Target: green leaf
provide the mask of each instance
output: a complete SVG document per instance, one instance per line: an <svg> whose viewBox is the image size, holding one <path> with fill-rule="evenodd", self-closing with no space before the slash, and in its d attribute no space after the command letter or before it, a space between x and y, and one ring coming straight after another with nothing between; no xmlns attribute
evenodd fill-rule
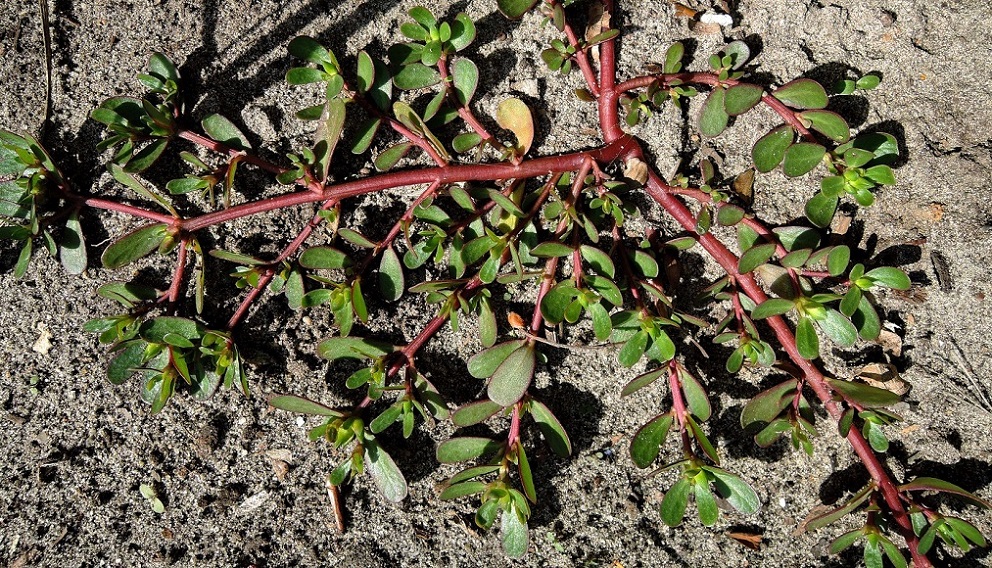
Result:
<svg viewBox="0 0 992 568"><path fill-rule="evenodd" d="M680 367L679 372L679 376L689 409L700 421L704 421L708 419L712 412L708 396L705 390L699 383L696 378Z"/></svg>
<svg viewBox="0 0 992 568"><path fill-rule="evenodd" d="M461 12L456 15L451 27L451 36L449 43L455 50L456 52L464 49L473 42L476 36L476 28L472 20L467 14Z"/></svg>
<svg viewBox="0 0 992 568"><path fill-rule="evenodd" d="M540 243L530 251L530 254L539 258L564 257L571 254L575 251L572 247L556 241L550 241L548 242Z"/></svg>
<svg viewBox="0 0 992 568"><path fill-rule="evenodd" d="M901 396L884 389L873 387L862 383L852 382L827 377L826 379L832 388L847 399L868 408L885 407L891 406L897 403L901 400Z"/></svg>
<svg viewBox="0 0 992 568"><path fill-rule="evenodd" d="M168 343L165 338L171 333L187 339L200 339L205 331L202 325L190 319L168 316L161 316L143 322L139 329L139 333L142 338L151 343Z"/></svg>
<svg viewBox="0 0 992 568"><path fill-rule="evenodd" d="M701 134L708 137L715 137L722 133L725 129L729 121L729 116L725 108L725 103L726 89L717 86L710 94L706 100L701 110L698 127Z"/></svg>
<svg viewBox="0 0 992 568"><path fill-rule="evenodd" d="M319 246L317 247L312 247L303 252L299 258L299 264L305 268L314 269L343 269L350 266L354 263L347 254L337 249L327 246Z"/></svg>
<svg viewBox="0 0 992 568"><path fill-rule="evenodd" d="M537 3L537 0L497 0L497 5L500 12L510 19L519 19Z"/></svg>
<svg viewBox="0 0 992 568"><path fill-rule="evenodd" d="M917 477L913 481L899 486L899 491L933 491L953 494L963 498L973 504L988 509L992 509L992 502L984 500L954 484L940 479L929 477Z"/></svg>
<svg viewBox="0 0 992 568"><path fill-rule="evenodd" d="M782 161L788 148L792 145L795 135L793 128L788 125L782 125L772 130L757 141L752 150L752 157L756 170L763 173L769 172L776 168Z"/></svg>
<svg viewBox="0 0 992 568"><path fill-rule="evenodd" d="M531 469L523 446L518 440L517 447L517 457L518 471L525 496L533 503L537 503L537 498Z"/></svg>
<svg viewBox="0 0 992 568"><path fill-rule="evenodd" d="M634 250L632 257L633 263L638 267L643 275L648 278L656 278L660 272L658 263L652 255L640 250Z"/></svg>
<svg viewBox="0 0 992 568"><path fill-rule="evenodd" d="M487 393L490 399L503 406L510 406L522 398L530 384L533 376L536 364L536 354L532 345L526 345L514 351L496 368L488 385Z"/></svg>
<svg viewBox="0 0 992 568"><path fill-rule="evenodd" d="M500 365L508 358L510 354L519 349L524 345L524 340L514 340L499 344L484 350L470 358L468 362L468 370L470 375L477 378L488 378L492 376Z"/></svg>
<svg viewBox="0 0 992 568"><path fill-rule="evenodd" d="M464 153L478 146L482 141L482 137L478 134L474 132L468 132L457 135L452 141L452 147L456 153Z"/></svg>
<svg viewBox="0 0 992 568"><path fill-rule="evenodd" d="M327 178L334 151L339 141L344 128L346 113L345 101L339 98L332 98L327 101L316 133L317 143L314 149L316 156L315 168L320 180L324 182Z"/></svg>
<svg viewBox="0 0 992 568"><path fill-rule="evenodd" d="M827 258L827 268L831 276L839 276L845 272L850 262L850 250L848 246L844 245L839 245L831 249Z"/></svg>
<svg viewBox="0 0 992 568"><path fill-rule="evenodd" d="M655 382L665 373L666 369L665 367L660 367L636 377L626 384L621 391L621 396L628 396L636 391L649 385Z"/></svg>
<svg viewBox="0 0 992 568"><path fill-rule="evenodd" d="M160 52L155 52L149 58L147 67L150 73L157 76L162 79L167 80L171 80L178 83L179 79L179 74L174 64L167 56Z"/></svg>
<svg viewBox="0 0 992 568"><path fill-rule="evenodd" d="M828 102L827 95L822 85L812 79L802 78L791 81L772 92L774 97L793 108L800 109L821 109L827 106Z"/></svg>
<svg viewBox="0 0 992 568"><path fill-rule="evenodd" d="M727 89L724 99L724 106L726 113L732 116L737 116L746 112L755 106L761 99L764 92L762 88L756 85L750 84L739 84Z"/></svg>
<svg viewBox="0 0 992 568"><path fill-rule="evenodd" d="M800 355L805 358L811 360L819 357L819 341L811 319L803 315L797 324L795 333L796 341L796 345Z"/></svg>
<svg viewBox="0 0 992 568"><path fill-rule="evenodd" d="M412 142L402 142L393 145L383 151L375 158L374 163L377 170L384 171L391 169L408 153L413 146Z"/></svg>
<svg viewBox="0 0 992 568"><path fill-rule="evenodd" d="M197 177L185 177L187 178L176 179L169 181L166 186L167 190L174 195L179 195L188 193L199 190L204 190L209 187L209 183L204 179Z"/></svg>
<svg viewBox="0 0 992 568"><path fill-rule="evenodd" d="M501 520L502 547L506 556L512 559L521 559L526 553L529 543L528 527L526 522L522 517L515 504L508 510L503 512ZM499 0L502 2L509 0Z"/></svg>
<svg viewBox="0 0 992 568"><path fill-rule="evenodd" d="M289 43L288 50L294 56L317 64L332 63L333 59L330 53L325 48L312 38L304 36L298 36Z"/></svg>
<svg viewBox="0 0 992 568"><path fill-rule="evenodd" d="M860 302L857 309L851 318L861 337L867 340L872 340L878 337L881 331L881 322L877 313L866 295L862 295Z"/></svg>
<svg viewBox="0 0 992 568"><path fill-rule="evenodd" d="M639 360L646 350L649 337L648 333L644 331L639 331L632 336L623 346L617 356L619 362L626 367L631 367Z"/></svg>
<svg viewBox="0 0 992 568"><path fill-rule="evenodd" d="M534 126L532 114L527 104L517 98L512 97L503 101L497 108L496 120L499 126L514 133L517 140L516 149L520 155L526 154L532 145L534 137Z"/></svg>
<svg viewBox="0 0 992 568"><path fill-rule="evenodd" d="M826 317L818 322L820 327L833 342L843 347L848 347L852 346L856 343L858 336L857 330L850 320L838 311L833 309L828 309L826 313Z"/></svg>
<svg viewBox="0 0 992 568"><path fill-rule="evenodd" d="M440 495L441 500L450 500L470 495L481 493L489 486L486 483L477 481L468 481L465 482L453 484L444 489Z"/></svg>
<svg viewBox="0 0 992 568"><path fill-rule="evenodd" d="M776 250L776 245L772 242L752 247L741 255L738 265L738 271L742 274L749 273L768 261L774 254Z"/></svg>
<svg viewBox="0 0 992 568"><path fill-rule="evenodd" d="M439 445L436 452L436 457L439 462L444 463L454 463L472 460L485 454L493 452L500 448L501 444L489 438L477 437L458 437L447 440Z"/></svg>
<svg viewBox="0 0 992 568"><path fill-rule="evenodd" d="M629 449L632 460L638 468L645 468L650 466L657 458L673 421L672 413L667 413L656 417L639 429L632 438Z"/></svg>
<svg viewBox="0 0 992 568"><path fill-rule="evenodd" d="M133 375L145 363L145 352L147 344L143 341L135 341L129 343L115 355L109 364L107 370L107 376L110 382L116 385L121 384Z"/></svg>
<svg viewBox="0 0 992 568"><path fill-rule="evenodd" d="M452 416L452 422L458 427L466 427L481 423L487 420L502 410L502 406L489 400L481 400L475 402L469 403L462 406L455 411Z"/></svg>
<svg viewBox="0 0 992 568"><path fill-rule="evenodd" d="M102 255L102 264L109 269L117 269L147 255L156 250L169 233L166 224L151 224L137 229L123 236L109 246Z"/></svg>
<svg viewBox="0 0 992 568"><path fill-rule="evenodd" d="M606 300L615 306L621 306L623 303L622 295L618 287L613 280L602 276L594 275L587 275L582 279L586 284L602 296Z"/></svg>
<svg viewBox="0 0 992 568"><path fill-rule="evenodd" d="M580 249L581 255L590 265L597 272L611 278L615 278L615 267L609 255L600 249L587 245L581 245Z"/></svg>
<svg viewBox="0 0 992 568"><path fill-rule="evenodd" d="M451 65L451 73L453 81L454 92L459 102L462 106L467 106L474 95L478 83L479 73L477 66L469 59L465 58L456 58Z"/></svg>
<svg viewBox="0 0 992 568"><path fill-rule="evenodd" d="M689 480L683 477L679 479L665 495L662 501L661 508L661 516L664 523L670 527L678 526L682 522L688 502L688 496L692 486Z"/></svg>
<svg viewBox="0 0 992 568"><path fill-rule="evenodd" d="M404 277L403 266L398 256L393 248L389 247L383 251L383 255L380 263L378 275L379 289L384 300L392 302L398 300L403 294L405 287L405 281Z"/></svg>
<svg viewBox="0 0 992 568"><path fill-rule="evenodd" d="M807 217L815 226L824 228L829 226L834 216L839 201L837 197L832 197L820 192L808 201L805 207L805 213Z"/></svg>
<svg viewBox="0 0 992 568"><path fill-rule="evenodd" d="M744 218L745 214L744 209L735 205L726 204L721 206L720 206L717 212L717 223L723 226L732 226L737 224Z"/></svg>
<svg viewBox="0 0 992 568"><path fill-rule="evenodd" d="M805 524L806 529L811 531L825 526L845 516L856 509L871 497L874 487L869 485L856 494L849 500L839 507L830 510L824 513L808 518Z"/></svg>
<svg viewBox="0 0 992 568"><path fill-rule="evenodd" d="M301 85L320 82L327 80L327 74L320 70L309 67L295 67L289 69L285 76L286 82L291 85Z"/></svg>
<svg viewBox="0 0 992 568"><path fill-rule="evenodd" d="M152 165L161 155L168 145L169 139L165 138L161 138L153 141L145 146L128 160L123 170L130 173L136 173L144 171Z"/></svg>
<svg viewBox="0 0 992 568"><path fill-rule="evenodd" d="M450 478L446 483L453 484L459 483L498 471L502 465L496 464L494 465L482 465L468 468L459 472Z"/></svg>
<svg viewBox="0 0 992 568"><path fill-rule="evenodd" d="M682 69L681 61L684 55L684 45L680 42L674 42L666 52L663 68L663 73L670 74L677 73Z"/></svg>
<svg viewBox="0 0 992 568"><path fill-rule="evenodd" d="M404 476L387 452L381 449L375 440L366 437L364 441L364 457L365 469L371 476L380 493L390 502L400 502L407 496L408 490Z"/></svg>
<svg viewBox="0 0 992 568"><path fill-rule="evenodd" d="M822 160L827 150L822 145L805 142L801 142L792 145L786 149L783 164L783 172L790 177L796 177L801 176L813 170Z"/></svg>
<svg viewBox="0 0 992 568"><path fill-rule="evenodd" d="M244 134L229 120L225 117L219 114L211 114L202 120L201 125L205 132L213 139L235 149L242 150L250 150L251 146Z"/></svg>
<svg viewBox="0 0 992 568"><path fill-rule="evenodd" d="M440 80L440 76L437 70L420 63L414 63L404 66L395 73L392 79L395 86L402 90L413 90L425 88L437 84Z"/></svg>
<svg viewBox="0 0 992 568"><path fill-rule="evenodd" d="M885 185L893 185L896 183L896 179L892 170L888 165L881 164L868 168L865 172L865 176L869 179L878 184Z"/></svg>
<svg viewBox="0 0 992 568"><path fill-rule="evenodd" d="M746 428L755 423L770 423L778 417L792 402L795 397L798 381L794 379L790 379L760 393L747 402L743 408L740 420L742 428Z"/></svg>
<svg viewBox="0 0 992 568"><path fill-rule="evenodd" d="M154 201L175 217L179 217L175 210L164 197L145 188L134 176L127 172L122 167L115 163L110 163L107 167L113 177L119 182L125 185L143 197Z"/></svg>
<svg viewBox="0 0 992 568"><path fill-rule="evenodd" d="M322 341L318 344L317 352L320 357L333 361L339 359L352 359L379 358L392 352L396 349L392 344L365 338L353 337L333 337Z"/></svg>
<svg viewBox="0 0 992 568"><path fill-rule="evenodd" d="M303 397L292 395L276 395L269 398L267 402L271 406L275 408L295 413L324 416L339 418L343 416L343 414L332 408Z"/></svg>
<svg viewBox="0 0 992 568"><path fill-rule="evenodd" d="M719 514L719 510L714 497L709 487L705 473L700 473L693 484L693 489L698 513L701 523L705 526L712 526L718 520Z"/></svg>
<svg viewBox="0 0 992 568"><path fill-rule="evenodd" d="M810 122L812 128L838 143L846 143L850 138L850 128L846 121L838 114L834 112L825 110L811 110L799 113L800 117Z"/></svg>
<svg viewBox="0 0 992 568"><path fill-rule="evenodd" d="M66 222L62 236L59 249L61 262L64 268L71 274L80 274L86 269L87 263L87 257L85 243L83 239L83 234L79 218L78 211L74 210L69 216Z"/></svg>
<svg viewBox="0 0 992 568"><path fill-rule="evenodd" d="M829 550L831 554L839 554L854 544L863 534L863 529L855 529L842 535L834 540L831 544Z"/></svg>
<svg viewBox="0 0 992 568"><path fill-rule="evenodd" d="M864 277L872 280L874 284L885 287L900 290L908 290L911 286L911 282L908 276L900 269L889 267L879 267L865 273Z"/></svg>
<svg viewBox="0 0 992 568"><path fill-rule="evenodd" d="M572 445L567 433L559 421L546 405L539 401L531 399L529 407L531 415L537 424L548 444L554 453L561 457L566 457L572 454Z"/></svg>

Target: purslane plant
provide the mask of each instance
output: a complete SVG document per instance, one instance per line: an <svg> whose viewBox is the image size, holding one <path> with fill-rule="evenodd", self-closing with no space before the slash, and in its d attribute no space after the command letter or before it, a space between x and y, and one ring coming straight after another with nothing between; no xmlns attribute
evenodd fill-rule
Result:
<svg viewBox="0 0 992 568"><path fill-rule="evenodd" d="M267 401L279 409L326 418L308 437L327 440L345 456L328 477L334 487L366 472L387 500L403 500L408 488L401 469L377 441L392 427L408 439L421 421L449 420L459 428L485 423L505 431L494 437L455 436L436 447L438 462L469 464L448 480L441 499L476 498L478 526L490 529L498 520L505 554L520 558L528 548L528 520L538 499L531 464L530 428L564 458L573 452L566 428L553 414L554 400L540 400L530 388L535 373L558 343L545 335L550 326L576 325L612 346L623 367L647 366L620 389L624 397L658 381L668 386L665 400L647 401L653 416L630 438L630 457L638 468L649 468L661 457L681 473L661 502L662 522L680 525L691 500L703 525L716 523L718 496L742 514L754 513L761 503L752 487L723 466L705 426L712 413L706 383L682 339L704 335L729 348L725 372L771 367L791 377L751 398L743 407L741 424L762 447L787 436L795 448L813 454L817 412L828 415L866 468L871 482L841 506L807 520L806 528L818 528L860 510L864 525L833 540L832 553L861 542L867 566L905 565L928 566L937 542L966 551L987 542L967 520L942 514L921 492L944 492L988 508L990 504L946 481L930 478L898 480L886 466L887 426L900 418L889 409L900 398L889 391L831 377L818 359L825 340L843 348L878 337L882 326L873 295L912 284L900 269L851 260L857 253L829 230L840 202L871 206L879 189L896 182L891 166L898 156L898 141L887 133L854 134L821 84L805 77L774 86L748 82L750 50L734 41L709 58L706 70L686 71L683 44L671 45L657 73L620 80L616 72L617 28L579 37L567 1L497 0L499 11L514 19L536 11L562 35L539 55L553 71L578 71L587 84L576 96L597 106L602 146L560 155L534 156L534 121L527 105L512 96L499 104L495 117L478 117L472 105L481 77L470 56L476 25L464 12L445 22L423 7L412 8L385 60L364 50L346 62L308 36L291 40L289 50L299 63L285 74L290 85L320 85L324 102L297 111L298 118L317 122L315 144L290 154L283 166L260 158L236 124L216 113L195 121L173 61L156 52L138 79L148 90L141 98L113 97L90 115L109 130L99 149L113 150L108 172L143 204L88 195L72 185L35 138L0 132L0 236L21 243L15 274L24 275L37 243L75 274L89 264L79 216L117 210L140 223L105 249L100 260L112 270L156 253L174 259L173 277L163 291L126 281L103 284L97 293L122 304L123 313L92 320L85 327L111 348L107 376L115 385L136 377L152 412L160 412L179 389L206 398L223 385L248 391L248 376L236 343L240 323L265 293L283 294L290 309L327 309L338 333L316 345L321 358L357 362L357 371L339 380L358 393L352 405L334 406L288 393ZM702 97L696 126L703 137L721 137L734 118L762 107L781 123L752 143L753 170L722 177L707 159L666 181L651 166L646 143L624 132L667 104L684 105ZM475 318L481 350L466 362L467 374L485 381L479 399L452 410L418 366L418 352L446 325L457 333L464 318ZM203 246L203 234L243 218L301 206L316 206L313 217L276 257L265 258ZM790 178L824 170L819 190L804 206L806 222L777 226L762 220L733 181L780 168ZM368 330L369 308L420 293L437 311L408 342L395 345ZM714 322L683 311L678 262L688 248L700 250L724 272L699 299L727 311ZM405 186L420 191L388 226L355 227L344 204L362 196ZM229 272L245 295L226 323L202 318L208 269ZM248 202L236 195L239 169L266 171L288 189L276 196ZM166 184L164 194L138 176L176 146L191 169ZM673 234L649 223L630 224L645 194L682 228ZM341 167L334 156L371 153L378 173L362 177ZM530 299L529 319L497 307L505 292ZM877 87L879 78L869 74L839 83L834 96ZM434 166L397 169L418 153ZM618 20L613 0L603 0L604 22ZM677 440L676 458L665 445L670 432Z"/></svg>

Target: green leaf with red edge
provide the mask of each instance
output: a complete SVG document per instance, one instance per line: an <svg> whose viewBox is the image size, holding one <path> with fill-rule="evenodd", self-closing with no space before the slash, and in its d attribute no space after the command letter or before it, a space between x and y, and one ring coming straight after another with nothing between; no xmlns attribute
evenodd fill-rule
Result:
<svg viewBox="0 0 992 568"><path fill-rule="evenodd" d="M636 432L631 440L629 450L632 460L636 466L643 469L650 466L658 456L673 421L672 413L667 413L655 417Z"/></svg>
<svg viewBox="0 0 992 568"><path fill-rule="evenodd" d="M754 308L751 314L752 319L758 320L787 313L795 308L795 302L784 298L769 298Z"/></svg>
<svg viewBox="0 0 992 568"><path fill-rule="evenodd" d="M393 145L379 153L374 162L376 169L380 171L385 171L392 168L410 151L413 146L413 142L402 142Z"/></svg>
<svg viewBox="0 0 992 568"><path fill-rule="evenodd" d="M670 527L678 526L682 522L688 502L688 495L692 488L692 485L689 480L683 477L678 480L665 495L662 501L661 508L661 516L664 523Z"/></svg>
<svg viewBox="0 0 992 568"><path fill-rule="evenodd" d="M491 464L489 465L481 465L467 468L452 476L447 482L448 483L453 485L459 483L498 471L502 467L501 464Z"/></svg>
<svg viewBox="0 0 992 568"><path fill-rule="evenodd" d="M757 512L761 505L760 500L752 487L737 475L721 468L710 466L702 466L702 469L714 477L713 483L720 495L738 511L745 514L752 514Z"/></svg>
<svg viewBox="0 0 992 568"><path fill-rule="evenodd" d="M688 408L700 421L706 421L710 416L712 411L707 393L698 380L681 367L679 369L679 377Z"/></svg>
<svg viewBox="0 0 992 568"><path fill-rule="evenodd" d="M750 84L738 84L727 89L724 99L724 107L727 114L731 116L737 116L746 112L755 106L761 99L764 92L762 88L756 85Z"/></svg>
<svg viewBox="0 0 992 568"><path fill-rule="evenodd" d="M384 342L366 338L354 337L331 337L320 342L317 347L317 352L320 357L333 361L339 359L374 359L395 351L395 347L391 344Z"/></svg>
<svg viewBox="0 0 992 568"><path fill-rule="evenodd" d="M510 406L523 397L532 380L536 364L536 354L533 345L525 345L511 353L496 369L491 378L487 389L487 393L490 399L503 406Z"/></svg>
<svg viewBox="0 0 992 568"><path fill-rule="evenodd" d="M454 463L472 460L488 453L494 452L500 448L501 444L489 438L477 437L460 437L447 440L439 445L436 452L436 456L439 462L444 463Z"/></svg>
<svg viewBox="0 0 992 568"><path fill-rule="evenodd" d="M546 405L536 399L531 399L529 403L529 410L548 444L551 448L553 452L561 457L566 457L570 455L572 451L572 445L566 431L557 418Z"/></svg>
<svg viewBox="0 0 992 568"><path fill-rule="evenodd" d="M992 509L992 502L987 501L960 487L952 483L940 479L929 477L919 477L910 482L899 486L899 490L908 492L919 491L932 491L953 494L958 496L966 500L975 505L988 509Z"/></svg>
<svg viewBox="0 0 992 568"><path fill-rule="evenodd" d="M826 379L829 385L846 399L850 400L867 408L884 407L892 406L901 400L901 396L887 390L870 386L863 383L853 382L827 377Z"/></svg>
<svg viewBox="0 0 992 568"><path fill-rule="evenodd" d="M790 177L799 177L811 171L819 164L826 153L826 149L822 145L805 142L801 142L792 145L787 148L785 152L783 164L783 172Z"/></svg>
<svg viewBox="0 0 992 568"><path fill-rule="evenodd" d="M696 477L693 486L693 491L695 499L698 517L703 525L708 527L714 525L719 517L719 509L715 499L710 489L706 474L701 471Z"/></svg>
<svg viewBox="0 0 992 568"><path fill-rule="evenodd" d="M824 228L829 226L834 216L839 201L837 197L832 197L820 191L808 201L805 207L805 215L815 226Z"/></svg>
<svg viewBox="0 0 992 568"><path fill-rule="evenodd" d="M407 496L408 488L404 476L387 452L383 451L374 439L365 436L364 443L364 456L365 470L371 477L382 495L389 501L394 503L401 501Z"/></svg>
<svg viewBox="0 0 992 568"><path fill-rule="evenodd" d="M451 65L451 72L453 83L454 92L459 103L463 106L468 106L473 97L477 87L479 76L479 72L477 66L469 59L461 57L454 60Z"/></svg>
<svg viewBox="0 0 992 568"><path fill-rule="evenodd" d="M748 273L754 270L761 265L766 263L775 254L776 246L773 242L752 247L742 254L738 263L738 271L742 274Z"/></svg>
<svg viewBox="0 0 992 568"><path fill-rule="evenodd" d="M698 127L701 134L708 137L715 137L722 133L726 128L729 121L729 116L725 108L726 89L717 86L710 94L704 103L699 118L699 123Z"/></svg>
<svg viewBox="0 0 992 568"><path fill-rule="evenodd" d="M110 245L104 252L101 258L104 267L111 269L119 268L151 253L156 250L168 235L168 227L164 224L151 224L137 229L123 236Z"/></svg>
<svg viewBox="0 0 992 568"><path fill-rule="evenodd" d="M532 472L523 446L518 440L517 445L517 463L522 487L525 495L530 502L536 503L537 499Z"/></svg>
<svg viewBox="0 0 992 568"><path fill-rule="evenodd" d="M857 493L849 500L839 507L830 510L826 512L808 517L801 525L801 529L810 531L821 528L845 516L855 510L862 504L868 500L872 493L873 486L869 485Z"/></svg>
<svg viewBox="0 0 992 568"><path fill-rule="evenodd" d="M715 464L720 465L719 455L715 448L706 436L698 422L690 415L686 415L686 422L693 438L695 438L698 444L703 451Z"/></svg>
<svg viewBox="0 0 992 568"><path fill-rule="evenodd" d="M434 68L425 66L421 63L413 63L402 67L396 72L392 78L393 84L398 88L402 90L413 90L420 89L432 86L438 83L441 79L439 73Z"/></svg>
<svg viewBox="0 0 992 568"><path fill-rule="evenodd" d="M230 147L239 150L247 150L251 149L251 145L245 135L227 118L219 114L210 114L201 121L201 125L209 137Z"/></svg>
<svg viewBox="0 0 992 568"><path fill-rule="evenodd" d="M388 247L383 251L378 273L378 278L379 290L384 300L391 302L398 300L403 294L405 287L405 281L403 267L398 255L392 247Z"/></svg>
<svg viewBox="0 0 992 568"><path fill-rule="evenodd" d="M667 367L661 367L648 372L647 372L636 377L626 384L621 391L621 396L627 396L655 382L667 371Z"/></svg>
<svg viewBox="0 0 992 568"><path fill-rule="evenodd" d="M497 6L500 12L509 19L519 19L527 12L533 8L537 4L537 0L497 0Z"/></svg>
<svg viewBox="0 0 992 568"><path fill-rule="evenodd" d="M336 97L327 101L321 116L321 121L316 132L317 142L314 148L316 159L315 165L320 181L326 181L334 151L339 141L345 125L346 111L345 101Z"/></svg>
<svg viewBox="0 0 992 568"><path fill-rule="evenodd" d="M504 407L490 400L475 401L477 402L468 403L458 408L452 415L452 422L458 427L466 427L481 423L500 412Z"/></svg>
<svg viewBox="0 0 992 568"><path fill-rule="evenodd" d="M342 413L334 409L309 399L303 397L292 395L273 395L268 400L268 404L279 409L295 413L333 417L343 417Z"/></svg>
<svg viewBox="0 0 992 568"><path fill-rule="evenodd" d="M509 356L513 352L524 346L524 340L511 340L491 347L471 357L468 362L468 370L470 375L476 378L488 378L492 376L497 369Z"/></svg>
<svg viewBox="0 0 992 568"><path fill-rule="evenodd" d="M517 508L516 504L512 504L509 510L505 510L501 517L501 524L502 546L504 552L510 559L520 559L525 555L529 544L528 524Z"/></svg>
<svg viewBox="0 0 992 568"><path fill-rule="evenodd" d="M742 411L740 421L742 428L746 428L755 423L770 423L782 413L792 402L797 391L798 383L797 379L790 379L761 392L746 403Z"/></svg>
<svg viewBox="0 0 992 568"><path fill-rule="evenodd" d="M121 384L129 378L134 375L137 370L142 367L145 357L144 357L147 344L143 341L135 341L126 344L116 353L108 365L107 370L107 375L108 379L111 383L116 385Z"/></svg>
<svg viewBox="0 0 992 568"><path fill-rule="evenodd" d="M454 483L444 489L440 495L440 499L445 500L450 500L466 496L482 493L488 487L487 483L476 481L468 481L460 483Z"/></svg>
<svg viewBox="0 0 992 568"><path fill-rule="evenodd" d="M795 138L795 132L790 125L782 125L772 130L757 141L752 149L752 159L756 170L763 173L771 172L782 162L786 151L792 144Z"/></svg>
<svg viewBox="0 0 992 568"><path fill-rule="evenodd" d="M801 109L821 109L827 106L828 102L826 91L818 82L807 78L801 78L792 81L780 87L771 93L774 97L792 108Z"/></svg>
<svg viewBox="0 0 992 568"><path fill-rule="evenodd" d="M819 355L819 340L810 317L802 316L797 324L795 332L796 346L800 356L810 360L816 359Z"/></svg>
<svg viewBox="0 0 992 568"><path fill-rule="evenodd" d="M850 128L846 121L838 114L834 112L825 110L809 110L798 114L799 116L809 122L812 128L834 141L838 143L846 143L850 138Z"/></svg>
<svg viewBox="0 0 992 568"><path fill-rule="evenodd" d="M327 246L319 246L317 247L312 247L303 252L299 258L300 265L306 268L313 269L342 269L350 266L354 263L347 254L335 248Z"/></svg>

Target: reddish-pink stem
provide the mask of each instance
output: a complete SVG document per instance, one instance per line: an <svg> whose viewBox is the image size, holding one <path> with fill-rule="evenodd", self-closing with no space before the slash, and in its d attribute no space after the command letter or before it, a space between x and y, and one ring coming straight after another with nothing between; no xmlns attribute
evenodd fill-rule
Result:
<svg viewBox="0 0 992 568"><path fill-rule="evenodd" d="M175 305L178 300L184 278L184 274L188 251L188 241L184 239L180 241L178 249L178 256L172 282L167 294L167 299L170 304Z"/></svg>
<svg viewBox="0 0 992 568"><path fill-rule="evenodd" d="M109 200L97 198L80 198L83 205L97 209L115 211L125 213L137 217L152 220L172 226L179 220L174 216L154 211Z"/></svg>

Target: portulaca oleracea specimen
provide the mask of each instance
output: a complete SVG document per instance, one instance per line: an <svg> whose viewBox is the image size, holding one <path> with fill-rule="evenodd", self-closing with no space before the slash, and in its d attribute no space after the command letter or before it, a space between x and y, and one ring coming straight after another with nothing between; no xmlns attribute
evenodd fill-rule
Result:
<svg viewBox="0 0 992 568"><path fill-rule="evenodd" d="M113 97L91 113L109 132L99 149L111 150L110 175L148 206L90 195L73 186L34 137L0 132L0 236L22 243L15 274L24 275L36 244L58 256L67 271L80 274L88 265L80 216L115 210L135 218L136 227L103 250L102 265L114 270L156 253L174 259L173 278L160 290L130 282L106 282L97 293L122 304L123 312L86 323L110 349L107 377L116 385L135 377L152 412L160 412L178 390L206 399L222 386L248 391L248 376L235 340L242 320L265 294L282 294L291 309L328 309L338 332L315 347L324 359L358 361L359 369L342 380L359 394L354 405L335 407L288 393L267 400L273 407L326 418L308 436L331 442L344 458L328 477L333 488L366 473L388 501L401 501L408 492L402 471L377 440L392 431L408 439L421 421L450 420L456 427L509 424L499 437L456 436L438 444L438 461L469 464L449 479L441 499L472 497L479 503L475 521L487 530L498 521L505 554L521 558L528 548L528 520L538 499L523 431L534 427L554 453L567 458L573 446L550 401L531 393L532 377L558 343L545 335L550 326L586 326L600 343L612 343L623 367L646 363L648 369L621 388L625 397L659 381L667 386L667 398L644 403L660 409L630 439L630 458L638 468L652 467L674 437L680 475L662 499L661 519L671 527L681 523L691 500L703 525L716 523L718 496L743 515L760 508L756 491L722 464L707 434L711 397L682 339L703 336L730 348L725 372L774 367L791 377L745 403L740 423L762 447L788 436L793 446L812 455L815 427L813 407L821 405L866 468L871 482L841 506L807 520L806 529L818 528L860 510L865 524L833 540L835 554L860 541L867 566L907 566L906 553L922 568L938 542L967 551L986 539L964 519L944 515L918 498L921 492L946 492L985 507L990 505L947 481L929 478L900 481L885 467L886 426L900 419L888 409L900 399L890 391L830 377L818 361L825 340L843 348L878 337L882 327L872 294L911 287L907 275L897 268L852 262L851 245L832 238L830 226L840 202L870 207L881 188L896 183L891 166L898 156L897 140L876 131L853 136L845 118L827 108L832 97L820 83L806 77L771 86L747 82L750 51L744 42L730 42L699 71L686 71L683 44L669 46L656 73L620 80L616 71L617 8L612 0L602 0L601 28L579 36L570 1L498 0L498 9L510 18L541 17L562 35L539 55L554 72L581 74L587 85L575 94L598 109L599 148L541 157L534 145L535 122L526 103L512 96L500 102L495 117L478 117L472 106L481 77L470 56L476 25L464 12L441 22L427 8L414 7L384 59L362 50L345 64L314 39L299 36L288 44L299 64L285 74L290 85L320 85L325 100L295 114L316 124L316 141L277 164L258 157L237 125L217 113L202 117L186 106L177 69L169 58L156 52L138 79L148 90L141 98ZM649 145L625 132L666 104L683 105L703 98L694 126L703 137L723 136L733 118L763 107L781 122L752 143L753 169L722 178L708 159L666 181L651 164ZM453 409L417 366L420 349L448 324L456 334L464 318L475 318L481 350L465 362L468 374L485 381L478 400ZM274 259L204 247L202 235L243 218L303 206L316 208L312 218ZM776 227L754 212L746 188L754 173L780 169L790 178L820 172L820 190L805 203L803 223ZM410 294L422 294L437 311L407 343L395 344L368 330L369 308ZM678 263L691 247L723 270L698 301L716 303L727 315L715 322L681 311ZM420 191L387 226L354 226L344 205L369 194L406 186ZM208 269L228 271L245 294L226 323L202 318ZM245 167L266 171L287 190L276 196L247 202L236 195L238 172ZM191 170L157 190L138 176L177 146ZM646 197L673 219L680 232L630 228L636 201ZM345 153L372 154L377 173L363 176L339 166ZM875 88L876 75L848 78L833 89L838 96ZM501 310L496 299L508 293L532 299L525 316ZM444 277L411 281L420 271ZM418 156L434 164L409 168Z"/></svg>

